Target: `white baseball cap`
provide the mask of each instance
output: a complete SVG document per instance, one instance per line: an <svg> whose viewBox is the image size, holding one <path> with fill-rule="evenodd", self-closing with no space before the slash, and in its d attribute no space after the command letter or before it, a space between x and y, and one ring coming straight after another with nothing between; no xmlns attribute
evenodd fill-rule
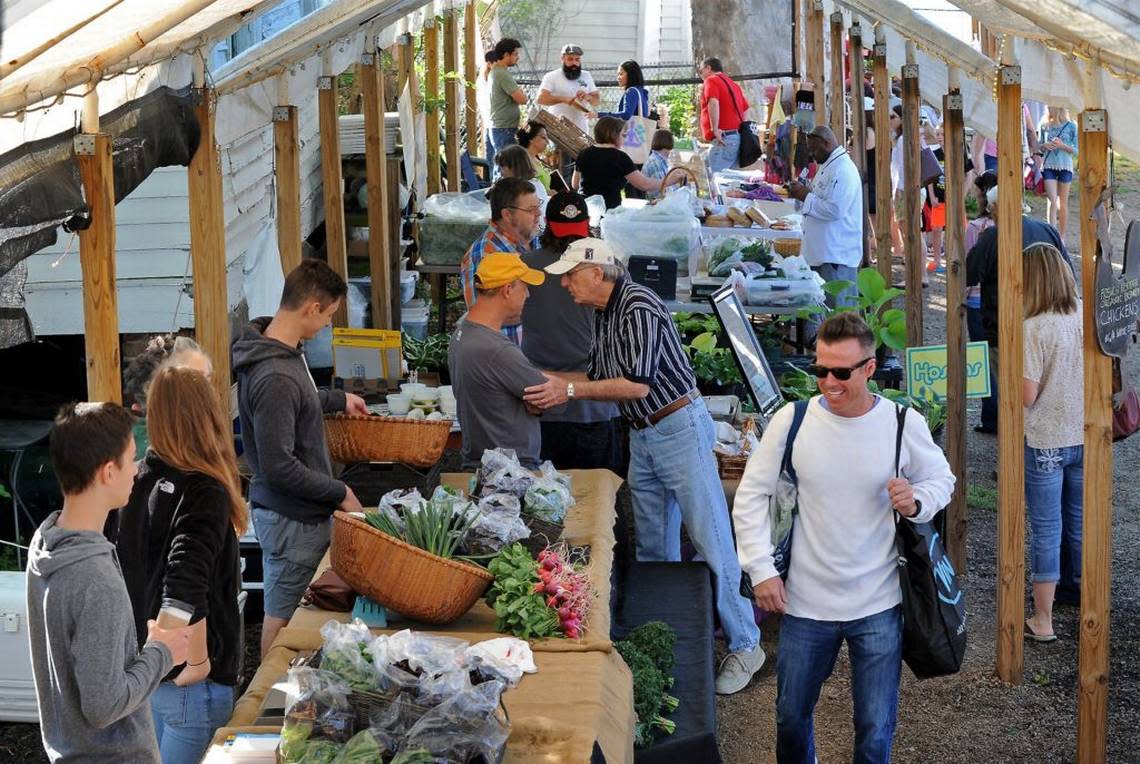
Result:
<svg viewBox="0 0 1140 764"><path fill-rule="evenodd" d="M545 267L545 271L554 275L561 275L567 273L575 267L582 264L599 265L611 265L619 262L612 248L605 241L595 238L583 238L572 242L558 260Z"/></svg>

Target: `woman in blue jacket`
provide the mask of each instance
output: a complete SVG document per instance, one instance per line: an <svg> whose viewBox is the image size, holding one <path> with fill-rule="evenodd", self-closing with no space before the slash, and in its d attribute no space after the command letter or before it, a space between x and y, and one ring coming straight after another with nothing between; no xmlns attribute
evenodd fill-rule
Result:
<svg viewBox="0 0 1140 764"><path fill-rule="evenodd" d="M627 60L619 65L617 75L618 85L624 89L615 112L599 112L598 117L613 117L626 122L634 116L649 117L651 109L648 90L644 86L644 77L640 66L635 60ZM627 198L644 198L646 194L628 183L625 188ZM638 171L642 169L642 164L634 164Z"/></svg>

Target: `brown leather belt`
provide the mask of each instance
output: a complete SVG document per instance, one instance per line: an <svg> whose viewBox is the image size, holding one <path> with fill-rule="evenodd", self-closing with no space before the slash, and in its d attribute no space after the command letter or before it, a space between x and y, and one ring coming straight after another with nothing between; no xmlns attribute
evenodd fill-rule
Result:
<svg viewBox="0 0 1140 764"><path fill-rule="evenodd" d="M694 393L689 393L664 406L651 414L647 417L629 422L631 429L637 430L641 430L657 424L668 416L692 404L696 396Z"/></svg>

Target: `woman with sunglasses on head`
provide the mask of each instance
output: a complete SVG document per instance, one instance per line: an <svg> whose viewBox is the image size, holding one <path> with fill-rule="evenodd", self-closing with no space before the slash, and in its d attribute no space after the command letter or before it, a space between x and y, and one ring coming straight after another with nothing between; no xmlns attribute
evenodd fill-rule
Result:
<svg viewBox="0 0 1140 764"><path fill-rule="evenodd" d="M248 526L248 513L241 491L230 423L223 413L217 394L205 375L194 369L164 365L156 373L149 387L147 423L150 445L127 506L120 510L116 543L125 583L130 594L140 645L145 641L147 620L154 619L164 626L190 624L192 633L189 659L162 682L150 699L163 764L200 761L216 729L227 722L233 710L235 686L239 680L241 634L238 607L240 572L238 537Z"/></svg>
<svg viewBox="0 0 1140 764"><path fill-rule="evenodd" d="M1024 291L1024 364L1023 399L1025 407L1025 496L1030 535L1030 566L1033 595L1033 614L1026 622L1025 638L1038 642L1056 641L1051 609L1061 573L1061 548L1066 546L1073 570L1080 571L1083 488L1084 405L1083 396L1083 318L1072 271L1057 248L1046 244L1034 244L1024 249L1022 263Z"/></svg>

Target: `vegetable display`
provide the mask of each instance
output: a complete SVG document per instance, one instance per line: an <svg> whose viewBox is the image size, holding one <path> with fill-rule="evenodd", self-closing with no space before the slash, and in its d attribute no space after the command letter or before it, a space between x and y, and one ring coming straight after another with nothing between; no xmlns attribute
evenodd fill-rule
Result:
<svg viewBox="0 0 1140 764"><path fill-rule="evenodd" d="M635 729L635 747L646 747L653 744L654 736L657 731L673 734L676 724L662 715L677 710L679 700L667 693L673 682L671 671L674 664L673 650L676 637L674 630L662 622L649 622L632 631L626 638L615 643L615 647L622 656L633 675L634 705L638 719Z"/></svg>
<svg viewBox="0 0 1140 764"><path fill-rule="evenodd" d="M582 555L561 542L540 552L536 561L521 543L505 548L490 564L488 569L496 577L486 596L488 604L496 611L496 630L526 639L560 636L576 639L583 635L590 609L597 595L583 569Z"/></svg>

